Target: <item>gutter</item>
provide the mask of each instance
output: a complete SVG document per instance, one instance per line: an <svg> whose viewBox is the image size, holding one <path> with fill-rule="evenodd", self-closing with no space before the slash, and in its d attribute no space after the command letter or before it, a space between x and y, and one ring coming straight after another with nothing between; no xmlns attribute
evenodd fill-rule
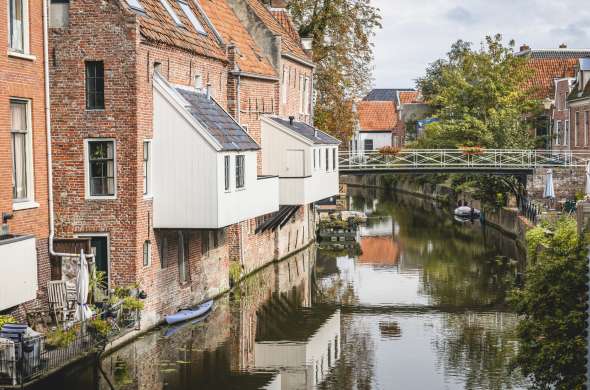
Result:
<svg viewBox="0 0 590 390"><path fill-rule="evenodd" d="M44 73L45 81L44 85L45 99L45 117L46 125L47 147L47 169L48 191L48 208L50 229L48 241L50 256L63 257L73 257L80 256L80 254L64 253L55 252L53 242L55 233L54 199L53 199L52 150L51 120L50 107L51 102L50 97L49 64L48 35L48 0L43 0L43 29ZM86 254L86 258L94 258L94 254Z"/></svg>
<svg viewBox="0 0 590 390"><path fill-rule="evenodd" d="M284 57L314 69L316 68L316 66L313 62L307 61L298 57L295 56L288 53L281 53L282 57Z"/></svg>

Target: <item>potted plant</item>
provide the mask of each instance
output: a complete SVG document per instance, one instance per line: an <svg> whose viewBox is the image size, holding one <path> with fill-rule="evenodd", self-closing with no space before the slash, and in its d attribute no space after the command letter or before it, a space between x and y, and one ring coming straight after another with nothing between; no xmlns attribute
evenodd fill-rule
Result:
<svg viewBox="0 0 590 390"><path fill-rule="evenodd" d="M94 318L88 322L88 330L97 338L107 338L112 328L111 324L106 320L99 318Z"/></svg>
<svg viewBox="0 0 590 390"><path fill-rule="evenodd" d="M17 323L16 319L12 316L8 315L0 315L0 331L5 324L10 324Z"/></svg>
<svg viewBox="0 0 590 390"><path fill-rule="evenodd" d="M484 148L478 145L462 145L458 147L463 153L465 155L481 155L485 152Z"/></svg>
<svg viewBox="0 0 590 390"><path fill-rule="evenodd" d="M77 330L75 327L65 330L59 327L45 334L45 345L49 350L54 349L60 348L64 348L68 346L73 343L76 338L77 334Z"/></svg>
<svg viewBox="0 0 590 390"><path fill-rule="evenodd" d="M400 153L401 152L401 148L392 146L386 146L384 147L383 147L378 150L381 155L396 155Z"/></svg>

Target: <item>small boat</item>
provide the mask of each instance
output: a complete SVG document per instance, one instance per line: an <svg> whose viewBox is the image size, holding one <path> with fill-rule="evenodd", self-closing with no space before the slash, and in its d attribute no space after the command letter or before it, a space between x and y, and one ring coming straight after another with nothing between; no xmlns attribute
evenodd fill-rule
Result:
<svg viewBox="0 0 590 390"><path fill-rule="evenodd" d="M172 336L182 329L189 326L194 325L206 319L211 314L211 310L193 320L169 326L167 328L164 332L163 337L168 338Z"/></svg>
<svg viewBox="0 0 590 390"><path fill-rule="evenodd" d="M189 309L184 309L177 312L177 313L165 316L165 321L169 324L174 324L190 320L201 316L210 311L213 305L213 300L211 300Z"/></svg>
<svg viewBox="0 0 590 390"><path fill-rule="evenodd" d="M479 218L480 214L480 210L478 209L467 206L460 206L454 210L454 215L461 218L471 219L472 218Z"/></svg>

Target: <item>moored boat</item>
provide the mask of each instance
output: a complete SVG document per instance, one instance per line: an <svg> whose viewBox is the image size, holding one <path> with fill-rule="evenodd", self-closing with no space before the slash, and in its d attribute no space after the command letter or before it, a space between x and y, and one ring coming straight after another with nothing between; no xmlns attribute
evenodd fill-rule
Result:
<svg viewBox="0 0 590 390"><path fill-rule="evenodd" d="M475 218L479 218L480 214L480 210L478 209L467 206L459 206L461 207L457 207L454 211L454 215L461 218L470 219Z"/></svg>
<svg viewBox="0 0 590 390"><path fill-rule="evenodd" d="M201 316L210 311L213 305L213 300L211 300L189 309L185 309L181 310L176 313L169 315L165 316L165 321L169 324L174 324L190 320Z"/></svg>

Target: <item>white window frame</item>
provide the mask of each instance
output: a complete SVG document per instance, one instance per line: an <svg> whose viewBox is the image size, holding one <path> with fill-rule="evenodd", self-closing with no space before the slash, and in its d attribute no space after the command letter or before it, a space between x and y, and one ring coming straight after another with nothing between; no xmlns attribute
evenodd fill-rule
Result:
<svg viewBox="0 0 590 390"><path fill-rule="evenodd" d="M561 137L560 131L561 121L557 120L556 122L555 120L555 145L559 146L560 144L560 135Z"/></svg>
<svg viewBox="0 0 590 390"><path fill-rule="evenodd" d="M283 67L281 91L282 97L282 103L287 105L288 101L288 84L287 71L287 67L285 64Z"/></svg>
<svg viewBox="0 0 590 390"><path fill-rule="evenodd" d="M588 139L590 128L590 111L586 110L585 112L584 110L584 145L587 146L588 144Z"/></svg>
<svg viewBox="0 0 590 390"><path fill-rule="evenodd" d="M223 161L224 177L224 188L225 192L231 192L232 188L232 178L231 173L232 169L231 164L231 155L224 155Z"/></svg>
<svg viewBox="0 0 590 390"><path fill-rule="evenodd" d="M163 6L173 21L177 26L183 26L182 22L179 17L179 16L169 3L168 0L160 0L160 2Z"/></svg>
<svg viewBox="0 0 590 390"><path fill-rule="evenodd" d="M13 199L13 211L35 208L39 208L39 205L35 200L34 160L33 149L33 137L32 114L32 103L30 99L23 98L11 97L9 101L11 105L12 102L26 104L27 133L25 138L26 146L26 179L27 193L25 198L21 199ZM12 145L10 154L12 162L13 149ZM11 176L14 174L12 166L11 171ZM10 129L11 137L12 139L12 129Z"/></svg>
<svg viewBox="0 0 590 390"><path fill-rule="evenodd" d="M565 120L564 123L564 140L563 145L566 146L569 144L569 120Z"/></svg>
<svg viewBox="0 0 590 390"><path fill-rule="evenodd" d="M12 24L10 12L10 8L11 2L17 0L7 0L7 19L8 27L7 31L8 35L8 55L16 57L23 57L26 59L33 59L35 58L30 56L30 31L29 4L29 0L22 0L23 8L23 35L22 39L23 43L23 47L22 51L17 48L12 48L11 26Z"/></svg>
<svg viewBox="0 0 590 390"><path fill-rule="evenodd" d="M329 150L330 149L326 148L324 154L325 152L325 160L326 164L325 168L326 172L329 172L330 170L330 159Z"/></svg>
<svg viewBox="0 0 590 390"><path fill-rule="evenodd" d="M310 83L310 79L309 77L305 77L304 81L304 85L303 94L304 94L303 99L303 105L304 103L303 110L303 114L308 115L309 115L310 110L309 105L309 97Z"/></svg>
<svg viewBox="0 0 590 390"><path fill-rule="evenodd" d="M235 180L235 186L236 190L244 190L246 187L246 156L243 154L239 154L235 156L235 173L236 171ZM242 161L242 171L238 173L238 160L241 159ZM238 184L239 177L239 173L243 174L242 175L242 184L240 187Z"/></svg>
<svg viewBox="0 0 590 390"><path fill-rule="evenodd" d="M153 180L152 163L152 139L147 139L143 141L143 157L142 162L143 188L143 192L144 198L153 198L152 185ZM147 161L146 158L146 144L147 146Z"/></svg>
<svg viewBox="0 0 590 390"><path fill-rule="evenodd" d="M117 185L117 171L118 167L117 158L117 143L116 139L112 138L85 138L84 141L84 171L85 175L84 179L85 185L85 200L112 200L117 199L118 190ZM94 142L113 142L113 152L114 186L114 194L102 196L90 195L90 172L89 149L89 143Z"/></svg>
<svg viewBox="0 0 590 390"><path fill-rule="evenodd" d="M304 86L303 86L305 79L303 75L300 75L299 78L299 112L300 114L304 114Z"/></svg>
<svg viewBox="0 0 590 390"><path fill-rule="evenodd" d="M181 9L185 14L185 15L189 21L194 27L196 32L202 35L207 35L207 32L202 24L197 17L195 13L187 1L183 0L177 0L178 3Z"/></svg>
<svg viewBox="0 0 590 390"><path fill-rule="evenodd" d="M188 238L190 241L190 234L187 238L182 231L178 231L177 242L177 265L179 274L178 275L179 284L184 285L190 283L190 264L189 260L185 251L185 242ZM184 276L184 280L182 280L180 271L181 267L182 262L185 271Z"/></svg>
<svg viewBox="0 0 590 390"><path fill-rule="evenodd" d="M108 275L107 284L107 289L111 288L112 271L111 262L111 242L109 233L99 232L101 233L89 232L85 232L83 233L79 233L73 234L74 238L89 238L91 239L95 237L106 238L107 244L107 271Z"/></svg>
<svg viewBox="0 0 590 390"><path fill-rule="evenodd" d="M149 240L145 240L142 247L142 255L143 259L142 260L142 266L147 267L151 266L152 261L151 260L152 255L151 246L151 241Z"/></svg>

